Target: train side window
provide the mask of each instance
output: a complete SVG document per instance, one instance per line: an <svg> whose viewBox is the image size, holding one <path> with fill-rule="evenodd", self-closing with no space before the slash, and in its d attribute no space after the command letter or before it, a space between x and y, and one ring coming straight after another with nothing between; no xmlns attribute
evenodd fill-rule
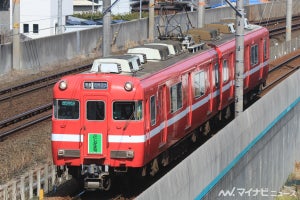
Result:
<svg viewBox="0 0 300 200"><path fill-rule="evenodd" d="M214 66L214 74L215 86L218 87L219 83L219 75L218 70L219 66L217 62Z"/></svg>
<svg viewBox="0 0 300 200"><path fill-rule="evenodd" d="M103 101L87 101L86 107L87 119L88 120L104 120L105 116L105 105Z"/></svg>
<svg viewBox="0 0 300 200"><path fill-rule="evenodd" d="M54 100L53 103L54 117L57 119L79 119L79 102L75 100Z"/></svg>
<svg viewBox="0 0 300 200"><path fill-rule="evenodd" d="M251 61L251 66L256 66L254 65L258 64L258 45L256 44L257 45L253 45L251 48L251 53L250 57Z"/></svg>
<svg viewBox="0 0 300 200"><path fill-rule="evenodd" d="M155 96L151 96L150 99L150 111L151 121L151 125L155 125L156 123L156 100Z"/></svg>
<svg viewBox="0 0 300 200"><path fill-rule="evenodd" d="M203 71L196 73L194 76L194 94L196 98L204 95L206 90L205 79L206 75L205 71Z"/></svg>
<svg viewBox="0 0 300 200"><path fill-rule="evenodd" d="M114 102L113 105L113 119L116 120L141 120L143 115L142 114L142 101L120 101L118 102Z"/></svg>
<svg viewBox="0 0 300 200"><path fill-rule="evenodd" d="M183 97L182 92L182 84L181 82L177 84L172 86L170 89L170 95L171 109L171 113L175 112L181 108L182 108L183 104L181 103L183 102L182 97Z"/></svg>
<svg viewBox="0 0 300 200"><path fill-rule="evenodd" d="M228 60L223 60L223 82L225 82L229 80L229 71L228 64Z"/></svg>

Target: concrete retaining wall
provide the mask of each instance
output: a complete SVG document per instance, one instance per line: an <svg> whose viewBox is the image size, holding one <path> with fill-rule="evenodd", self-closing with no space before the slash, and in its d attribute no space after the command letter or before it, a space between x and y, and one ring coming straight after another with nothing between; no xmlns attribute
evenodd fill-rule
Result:
<svg viewBox="0 0 300 200"><path fill-rule="evenodd" d="M252 21L259 21L263 19L268 19L281 17L286 16L286 0L282 1L272 1L269 3L264 4L252 5L245 9L248 19ZM299 15L300 13L300 2L296 0L297 1L293 1L293 15Z"/></svg>
<svg viewBox="0 0 300 200"><path fill-rule="evenodd" d="M261 99L245 111L236 119L229 124L166 175L135 199L141 199L145 200L149 199L221 199L233 199L233 196L224 197L223 192L228 191L235 195L235 199L273 199L285 181L292 169L295 161L300 161L300 136L299 132L300 128L300 88L299 84L300 78L300 72L298 71L271 91ZM247 193L244 191L253 191Z"/></svg>
<svg viewBox="0 0 300 200"><path fill-rule="evenodd" d="M12 44L8 44L6 45L0 45L0 75L2 74L6 74L10 72L11 71L12 57Z"/></svg>

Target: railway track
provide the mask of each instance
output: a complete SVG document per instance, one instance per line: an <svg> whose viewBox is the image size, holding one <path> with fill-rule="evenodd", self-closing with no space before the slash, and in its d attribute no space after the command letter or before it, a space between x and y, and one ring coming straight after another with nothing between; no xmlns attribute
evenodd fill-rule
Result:
<svg viewBox="0 0 300 200"><path fill-rule="evenodd" d="M17 115L8 119L4 120L0 122L0 131L1 129L0 137L0 141L2 141L8 136L28 127L51 118L52 114L51 115L52 104L46 104L46 105L38 107L33 109ZM5 127L8 127L12 125L13 127L8 129Z"/></svg>
<svg viewBox="0 0 300 200"><path fill-rule="evenodd" d="M267 27L270 26L275 26L281 23L285 24L286 22L286 18L280 17L282 18L273 18L268 20L260 21L254 21L251 23ZM296 21L300 20L300 16L292 16L292 21Z"/></svg>
<svg viewBox="0 0 300 200"><path fill-rule="evenodd" d="M6 118L0 122L0 141L3 141L7 137L21 130L33 125L49 119L51 118L51 114L52 104L48 102L47 104L39 105L10 117ZM35 91L45 89L53 86L61 77L69 74L78 73L85 71L91 67L91 65L86 65L74 69L62 72L22 84L6 89L0 91L0 103L3 104L6 102L22 95L23 96L29 95ZM22 107L21 105L16 105L16 107ZM42 98L40 101L44 101ZM16 109L18 108L11 108Z"/></svg>
<svg viewBox="0 0 300 200"><path fill-rule="evenodd" d="M69 74L78 73L86 70L92 67L90 66L92 65L84 65L86 66L81 66L81 67L66 71L56 74L45 77L32 81L5 89L1 90L0 93L0 102L22 95L41 89L54 85L58 80L60 78L64 76Z"/></svg>
<svg viewBox="0 0 300 200"><path fill-rule="evenodd" d="M286 33L286 18L277 18L273 19L262 21L257 22L257 21L251 23L263 26L267 28L269 28L268 29L270 33L270 38L276 36L281 35ZM296 31L300 30L300 16L293 16L292 19L292 31Z"/></svg>
<svg viewBox="0 0 300 200"><path fill-rule="evenodd" d="M292 56L288 56L284 59L279 61L275 61L275 66L270 68L266 86L264 87L262 93L259 95L261 96L265 95L265 94L282 81L300 68L300 65L298 64L300 60L300 54L296 54Z"/></svg>
<svg viewBox="0 0 300 200"><path fill-rule="evenodd" d="M274 29L269 29L269 36L272 37L284 34L286 33L286 27L284 26L279 26L281 27L272 28ZM300 29L300 22L298 22L292 25L292 31L299 31Z"/></svg>

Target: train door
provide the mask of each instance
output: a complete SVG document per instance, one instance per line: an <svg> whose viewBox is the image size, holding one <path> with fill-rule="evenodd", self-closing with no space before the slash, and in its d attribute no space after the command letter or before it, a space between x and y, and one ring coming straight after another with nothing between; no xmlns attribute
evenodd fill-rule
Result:
<svg viewBox="0 0 300 200"><path fill-rule="evenodd" d="M220 73L219 72L220 82L220 97L219 110L222 110L224 106L227 102L230 97L230 82L229 84L230 78L230 58L228 55L224 55L221 62Z"/></svg>
<svg viewBox="0 0 300 200"><path fill-rule="evenodd" d="M108 142L107 133L107 120L108 118L106 110L107 110L107 98L104 96L85 96L84 101L82 106L82 129L81 131L83 135L84 144L83 148L84 156L87 158L99 158L103 157L107 155L106 149L107 149L107 140Z"/></svg>
<svg viewBox="0 0 300 200"><path fill-rule="evenodd" d="M191 72L189 72L188 75L188 82L187 86L188 90L187 102L188 114L187 118L186 129L190 128L192 123L192 104L193 98L192 83L192 79Z"/></svg>
<svg viewBox="0 0 300 200"><path fill-rule="evenodd" d="M244 52L245 50L244 55L245 55L244 58L245 58L244 61L244 89L247 89L249 87L250 71L250 46L248 45L246 45L244 49L245 49Z"/></svg>
<svg viewBox="0 0 300 200"><path fill-rule="evenodd" d="M213 71L212 76L213 74L213 81L214 79L213 83L214 83L212 86L212 91L210 95L211 95L211 107L212 107L211 111L214 111L212 110L217 109L212 105L216 105L215 106L220 104L220 98L216 98L217 91L220 89L220 72L219 67L220 69L219 65L220 65L218 61L216 59L216 61L212 63Z"/></svg>
<svg viewBox="0 0 300 200"><path fill-rule="evenodd" d="M264 67L262 66L264 66L264 62L266 62L267 58L267 42L265 38L262 38L261 41L261 45L260 43L261 48L260 52L264 52L261 55L261 62L259 62L263 65L260 67L259 75L259 79L260 81L263 77Z"/></svg>
<svg viewBox="0 0 300 200"><path fill-rule="evenodd" d="M162 124L163 122L163 128L161 131L161 137L160 146L166 144L167 140L167 128L168 130L167 123L167 105L166 92L167 88L166 85L160 85L158 89L158 112L159 120Z"/></svg>

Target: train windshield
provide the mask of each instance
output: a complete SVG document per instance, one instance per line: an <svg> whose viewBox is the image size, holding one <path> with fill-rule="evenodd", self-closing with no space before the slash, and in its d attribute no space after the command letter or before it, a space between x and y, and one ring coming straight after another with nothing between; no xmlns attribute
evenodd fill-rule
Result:
<svg viewBox="0 0 300 200"><path fill-rule="evenodd" d="M54 100L53 104L54 116L57 119L79 119L79 102L75 100Z"/></svg>
<svg viewBox="0 0 300 200"><path fill-rule="evenodd" d="M118 101L113 103L113 119L116 120L141 120L142 118L142 101Z"/></svg>

